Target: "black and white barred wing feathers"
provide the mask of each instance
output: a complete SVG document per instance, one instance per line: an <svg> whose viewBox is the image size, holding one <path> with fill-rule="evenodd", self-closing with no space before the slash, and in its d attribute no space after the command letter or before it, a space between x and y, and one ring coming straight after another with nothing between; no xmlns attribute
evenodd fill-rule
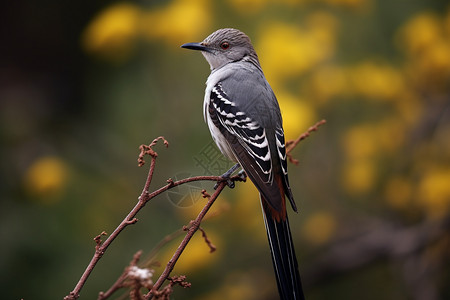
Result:
<svg viewBox="0 0 450 300"><path fill-rule="evenodd" d="M280 190L274 181L274 175L281 170L283 177L282 181L286 192L291 201L291 195L287 177L286 151L284 141L284 133L281 126L274 131L263 127L253 118L247 113L243 111L236 104L224 91L221 84L217 83L211 90L208 111L214 126L218 128L228 144L236 159L241 165L260 192L270 203L274 209L281 211L285 201L279 201L281 196L284 200L284 195L280 195ZM270 145L271 140L274 145ZM270 133L275 136L269 136Z"/></svg>
<svg viewBox="0 0 450 300"><path fill-rule="evenodd" d="M265 129L260 126L256 121L252 119L244 112L240 111L236 104L229 99L222 89L220 82L212 90L210 100L210 115L215 115L216 120L221 124L214 122L217 127L225 129L227 133L233 135L240 144L254 160L259 169L258 172L260 179L264 182L269 184L272 180L272 170L270 152ZM223 130L220 131L223 135Z"/></svg>

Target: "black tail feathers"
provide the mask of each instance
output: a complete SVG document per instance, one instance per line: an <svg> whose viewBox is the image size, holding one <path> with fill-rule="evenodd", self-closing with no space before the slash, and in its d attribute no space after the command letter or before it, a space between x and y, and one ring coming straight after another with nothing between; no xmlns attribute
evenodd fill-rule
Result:
<svg viewBox="0 0 450 300"><path fill-rule="evenodd" d="M281 300L305 300L304 296L296 257L287 216L284 220L277 220L271 216L270 209L263 204L264 219L269 242L271 251L273 264L279 292Z"/></svg>

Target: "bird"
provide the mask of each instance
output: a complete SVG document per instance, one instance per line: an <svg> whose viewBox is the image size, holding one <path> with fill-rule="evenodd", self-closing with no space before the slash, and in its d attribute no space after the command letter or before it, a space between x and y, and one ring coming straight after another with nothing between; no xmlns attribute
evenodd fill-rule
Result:
<svg viewBox="0 0 450 300"><path fill-rule="evenodd" d="M260 198L272 259L280 300L305 299L301 281L286 209L286 198L288 199L293 210L297 213L297 209L288 179L285 139L280 108L276 97L263 72L257 55L249 37L240 30L232 28L223 28L212 33L201 42L182 44L182 48L200 51L210 65L211 72L207 80L203 105L203 115L214 141L223 155L243 169L259 192ZM233 168L222 176L228 176L237 168Z"/></svg>

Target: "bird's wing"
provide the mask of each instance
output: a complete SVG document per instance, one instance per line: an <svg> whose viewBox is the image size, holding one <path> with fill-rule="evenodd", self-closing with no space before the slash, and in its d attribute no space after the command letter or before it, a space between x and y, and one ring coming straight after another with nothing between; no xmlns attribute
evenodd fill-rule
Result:
<svg viewBox="0 0 450 300"><path fill-rule="evenodd" d="M289 186L287 175L286 155L284 141L284 134L281 124L281 118L276 100L274 105L270 100L260 99L274 93L262 90L258 91L256 86L246 88L245 82L233 83L240 89L235 89L225 92L222 82L218 82L212 89L210 95L209 114L214 124L224 136L237 159L263 196L276 211L285 214L285 207L284 192L293 204L293 198ZM280 181L273 179L281 175L283 188L278 187ZM248 97L245 103L242 97ZM228 94L234 94L233 98Z"/></svg>

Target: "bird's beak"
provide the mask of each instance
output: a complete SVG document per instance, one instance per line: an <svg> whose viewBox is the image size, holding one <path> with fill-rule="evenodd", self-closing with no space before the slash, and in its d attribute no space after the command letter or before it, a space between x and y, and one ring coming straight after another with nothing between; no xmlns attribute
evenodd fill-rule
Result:
<svg viewBox="0 0 450 300"><path fill-rule="evenodd" d="M211 49L200 43L186 43L181 46L181 48L184 48L194 50L198 50L207 52L211 52Z"/></svg>

